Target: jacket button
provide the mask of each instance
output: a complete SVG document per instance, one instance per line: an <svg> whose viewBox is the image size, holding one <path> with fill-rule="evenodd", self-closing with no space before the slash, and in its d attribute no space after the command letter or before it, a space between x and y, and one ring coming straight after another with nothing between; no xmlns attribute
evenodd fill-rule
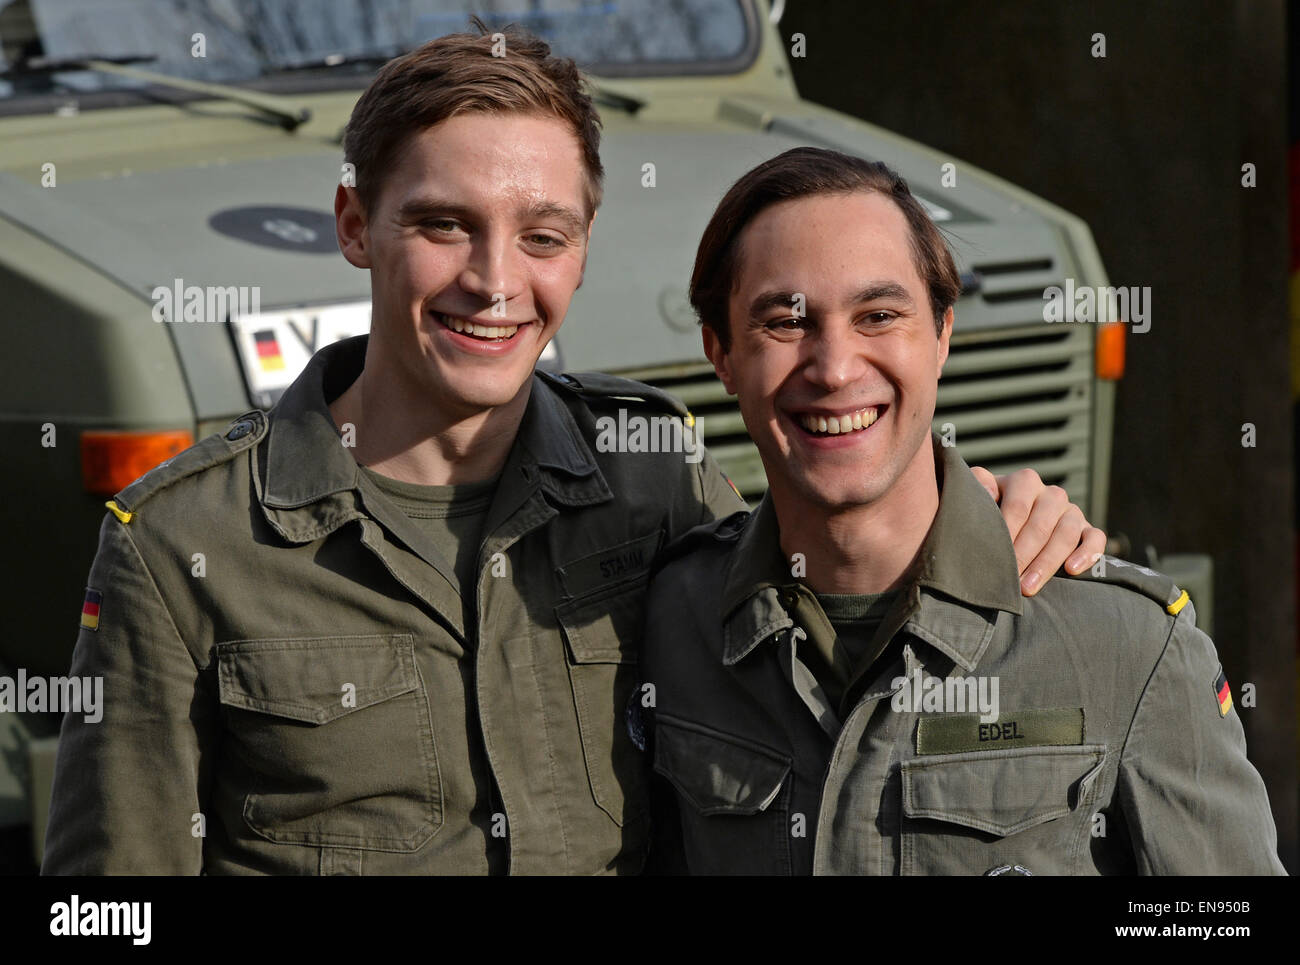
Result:
<svg viewBox="0 0 1300 965"><path fill-rule="evenodd" d="M226 434L226 439L230 441L236 441L246 436L253 431L254 425L252 421L248 420L241 420L233 425Z"/></svg>

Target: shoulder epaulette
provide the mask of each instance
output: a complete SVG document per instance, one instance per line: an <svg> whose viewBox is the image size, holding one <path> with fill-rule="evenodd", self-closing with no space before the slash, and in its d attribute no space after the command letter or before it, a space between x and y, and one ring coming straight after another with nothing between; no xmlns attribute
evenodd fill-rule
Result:
<svg viewBox="0 0 1300 965"><path fill-rule="evenodd" d="M129 524L145 501L158 492L182 479L203 471L226 461L259 442L267 430L266 415L260 410L252 410L233 421L222 432L211 435L153 468L120 491L104 505L124 524Z"/></svg>
<svg viewBox="0 0 1300 965"><path fill-rule="evenodd" d="M538 370L537 374L550 383L589 399L612 399L641 401L682 418L689 425L693 423L693 417L683 402L672 394L648 384L627 378L596 372L554 374Z"/></svg>
<svg viewBox="0 0 1300 965"><path fill-rule="evenodd" d="M1171 578L1151 569L1110 556L1103 556L1090 568L1070 578L1119 585L1145 595L1157 602L1170 614L1176 616L1189 602L1189 594L1177 586Z"/></svg>
<svg viewBox="0 0 1300 965"><path fill-rule="evenodd" d="M740 536L751 515L750 511L738 511L726 517L696 526L670 542L660 550L655 559L653 570L657 571L672 561L687 555L698 548L723 543L734 543Z"/></svg>

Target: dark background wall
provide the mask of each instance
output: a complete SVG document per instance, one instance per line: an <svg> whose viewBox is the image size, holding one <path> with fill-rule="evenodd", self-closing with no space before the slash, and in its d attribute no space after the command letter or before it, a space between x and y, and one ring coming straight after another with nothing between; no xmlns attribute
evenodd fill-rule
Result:
<svg viewBox="0 0 1300 965"><path fill-rule="evenodd" d="M1287 299L1287 8L1270 0L1095 0L1083 3L1007 2L879 2L790 0L780 26L783 35L806 34L807 57L791 61L801 94L929 145L1009 180L1084 218L1092 228L1112 284L1152 287L1152 328L1128 339L1128 369L1118 391L1109 529L1167 552L1210 552L1216 565L1216 638L1247 733L1250 755L1269 786L1284 862L1296 872L1296 661L1292 422ZM1256 684L1258 705L1242 709L1239 695L1246 681ZM1242 187L1242 164L1256 164L1258 187ZM1257 447L1242 447L1242 423L1256 426ZM1091 56L1095 33L1106 35L1106 58Z"/></svg>

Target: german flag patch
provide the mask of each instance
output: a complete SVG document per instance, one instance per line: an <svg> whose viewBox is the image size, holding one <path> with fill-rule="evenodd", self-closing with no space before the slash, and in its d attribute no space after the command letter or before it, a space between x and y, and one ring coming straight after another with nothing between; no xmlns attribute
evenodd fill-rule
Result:
<svg viewBox="0 0 1300 965"><path fill-rule="evenodd" d="M1229 685L1221 666L1218 676L1213 685L1216 699L1221 717L1225 717L1232 707L1232 697Z"/></svg>
<svg viewBox="0 0 1300 965"><path fill-rule="evenodd" d="M97 632L99 622L100 610L102 599L102 593L95 589L87 587L81 615L80 627Z"/></svg>

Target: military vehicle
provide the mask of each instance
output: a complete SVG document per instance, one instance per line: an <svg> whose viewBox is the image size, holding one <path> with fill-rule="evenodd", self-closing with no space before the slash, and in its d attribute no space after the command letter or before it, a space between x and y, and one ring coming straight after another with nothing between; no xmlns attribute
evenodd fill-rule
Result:
<svg viewBox="0 0 1300 965"><path fill-rule="evenodd" d="M676 392L702 421L705 441L743 494L753 500L764 488L763 470L736 408L705 360L685 289L697 240L714 205L734 179L758 162L796 145L822 145L887 162L903 174L954 245L965 285L934 424L954 437L968 460L1001 472L1028 465L1067 489L1094 522L1105 525L1115 382L1122 369L1123 325L1044 323L1044 290L1053 285L1105 286L1106 275L1089 230L1080 219L958 160L800 98L790 71L808 38L782 36L764 0L681 0L607 3L590 0L355 0L133 0L15 0L0 8L0 276L6 344L0 399L0 450L7 454L0 501L9 508L0 676L66 674L106 498L148 469L253 407L270 407L319 345L369 328L368 275L347 265L335 247L331 199L344 171L339 138L355 101L381 62L434 36L465 29L473 12L495 27L514 21L541 34L588 69L602 114L607 188L582 286L544 366L621 373ZM59 714L0 711L0 819L11 869L30 869L39 857ZM1206 615L1208 583L1192 586Z"/></svg>

